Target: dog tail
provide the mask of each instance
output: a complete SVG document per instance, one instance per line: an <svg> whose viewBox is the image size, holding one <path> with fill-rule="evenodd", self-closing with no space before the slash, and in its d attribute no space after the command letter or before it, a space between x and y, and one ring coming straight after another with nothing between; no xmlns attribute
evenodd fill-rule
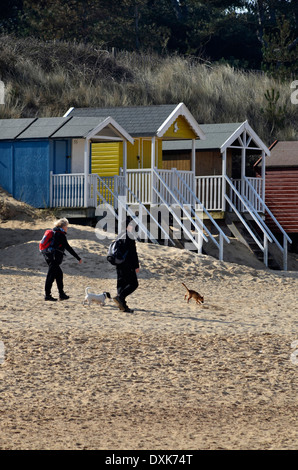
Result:
<svg viewBox="0 0 298 470"><path fill-rule="evenodd" d="M91 287L86 287L85 291L86 295L87 295L90 288Z"/></svg>
<svg viewBox="0 0 298 470"><path fill-rule="evenodd" d="M187 292L189 290L186 285L182 282L182 285L186 288Z"/></svg>

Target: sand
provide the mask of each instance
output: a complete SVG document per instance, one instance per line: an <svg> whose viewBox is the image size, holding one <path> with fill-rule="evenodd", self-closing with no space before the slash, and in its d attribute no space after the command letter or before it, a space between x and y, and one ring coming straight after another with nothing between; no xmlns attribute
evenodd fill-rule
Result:
<svg viewBox="0 0 298 470"><path fill-rule="evenodd" d="M298 443L297 409L298 369L293 342L298 340L298 286L297 255L291 255L291 271L268 271L247 252L242 253L241 264L174 248L142 243L137 244L140 261L139 288L127 301L135 310L133 314L119 311L113 301L108 301L105 306L82 306L87 285L97 292L110 291L112 296L116 294L116 271L106 260L108 240L99 240L93 227L70 225L67 239L84 260L81 265L68 254L63 264L65 291L71 296L68 301L49 303L44 301L45 263L38 250L38 243L45 229L52 227L52 221L41 212L28 209L2 192L0 234L0 340L5 352L0 365L0 409L1 419L0 450L88 449L144 450L295 449ZM185 290L181 282L205 296L205 304L199 305L184 300ZM52 293L57 296L55 286Z"/></svg>

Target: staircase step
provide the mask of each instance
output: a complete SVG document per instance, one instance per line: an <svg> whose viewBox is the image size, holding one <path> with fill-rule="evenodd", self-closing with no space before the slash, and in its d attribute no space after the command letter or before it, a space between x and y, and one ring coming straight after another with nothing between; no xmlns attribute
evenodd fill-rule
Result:
<svg viewBox="0 0 298 470"><path fill-rule="evenodd" d="M264 262L264 254L263 252L242 223L238 218L236 220L231 217L227 216L226 222L232 234L248 248L260 261ZM280 270L281 268L273 256L268 252L268 267L271 269ZM258 227L255 227L255 223L242 214L245 221L257 238L260 239L258 235Z"/></svg>

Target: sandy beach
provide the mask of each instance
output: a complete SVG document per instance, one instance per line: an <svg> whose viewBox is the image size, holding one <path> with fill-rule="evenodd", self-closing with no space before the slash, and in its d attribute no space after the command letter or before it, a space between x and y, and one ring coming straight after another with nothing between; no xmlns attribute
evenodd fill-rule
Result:
<svg viewBox="0 0 298 470"><path fill-rule="evenodd" d="M210 256L197 254L175 248L142 243L137 244L140 262L139 288L127 301L135 310L133 314L119 311L111 299L103 308L97 305L84 306L85 287L90 286L95 293L107 291L116 296L116 272L106 259L108 240L99 240L93 227L69 225L68 241L84 261L81 265L68 254L63 264L65 291L71 298L65 302L44 302L44 286L47 267L38 249L38 243L46 228L51 228L53 220L13 200L2 191L0 209L0 340L5 348L0 367L0 409L1 419L0 450L88 449L141 450L156 449L198 450L237 449L296 449L298 445L298 364L295 360L295 347L290 347L298 338L298 255L290 254L289 271L269 271L244 248L240 263L231 258L222 262ZM204 305L186 304L183 283L205 296ZM52 295L58 296L55 286Z"/></svg>

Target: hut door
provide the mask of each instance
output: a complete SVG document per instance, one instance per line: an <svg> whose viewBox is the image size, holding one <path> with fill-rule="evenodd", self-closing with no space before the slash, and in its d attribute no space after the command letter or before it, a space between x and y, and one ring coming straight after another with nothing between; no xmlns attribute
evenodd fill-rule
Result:
<svg viewBox="0 0 298 470"><path fill-rule="evenodd" d="M68 140L58 140L54 141L54 172L55 174L59 174L70 173L71 169L70 148L70 144Z"/></svg>

